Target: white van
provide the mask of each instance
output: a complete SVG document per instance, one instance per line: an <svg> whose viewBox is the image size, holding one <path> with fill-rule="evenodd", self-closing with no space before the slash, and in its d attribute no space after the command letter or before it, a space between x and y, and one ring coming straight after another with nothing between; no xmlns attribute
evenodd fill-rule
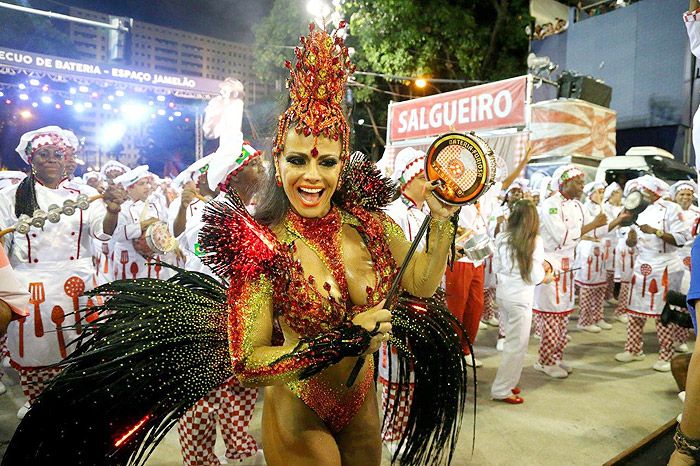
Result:
<svg viewBox="0 0 700 466"><path fill-rule="evenodd" d="M671 184L683 179L697 180L697 175L695 169L674 159L672 154L662 149L651 146L631 147L624 155L604 158L600 162L597 169L595 180L610 183L615 180L622 186L630 179L636 178L645 174L651 174Z"/></svg>

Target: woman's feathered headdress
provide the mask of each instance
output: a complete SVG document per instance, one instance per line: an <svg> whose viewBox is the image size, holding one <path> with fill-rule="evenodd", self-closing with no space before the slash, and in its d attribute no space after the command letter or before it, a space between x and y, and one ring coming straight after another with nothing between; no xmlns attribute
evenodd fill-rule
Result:
<svg viewBox="0 0 700 466"><path fill-rule="evenodd" d="M349 156L349 126L341 106L348 78L355 70L355 65L350 62L348 50L338 32L347 25L344 21L330 35L323 29L316 29L312 22L309 26L309 36L300 38L301 46L295 47L296 64L286 61L285 65L291 72L286 84L290 93L290 106L279 118L277 134L273 142L273 151L276 156L283 151L285 140L290 127L295 123L295 131L314 138L313 156L317 154L316 145L319 135L335 140L340 139L342 144L341 158L345 161Z"/></svg>

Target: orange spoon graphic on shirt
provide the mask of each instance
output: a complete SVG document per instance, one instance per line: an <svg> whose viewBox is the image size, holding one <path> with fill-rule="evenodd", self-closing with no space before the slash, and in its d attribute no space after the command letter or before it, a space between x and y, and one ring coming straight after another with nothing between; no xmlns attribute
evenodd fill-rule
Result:
<svg viewBox="0 0 700 466"><path fill-rule="evenodd" d="M659 290L656 280L652 278L650 283L649 290L650 294L651 292L651 298L650 311L653 311L654 305L654 296Z"/></svg>
<svg viewBox="0 0 700 466"><path fill-rule="evenodd" d="M62 328L61 328L65 318L64 312L61 306L55 305L52 310L51 317L52 322L56 325L57 335L60 353L62 358L66 357L65 341L63 333Z"/></svg>

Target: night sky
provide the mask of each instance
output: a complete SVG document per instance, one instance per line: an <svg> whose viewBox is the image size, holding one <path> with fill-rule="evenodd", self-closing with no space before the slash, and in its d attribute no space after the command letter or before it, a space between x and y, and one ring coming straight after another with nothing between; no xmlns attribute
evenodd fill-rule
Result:
<svg viewBox="0 0 700 466"><path fill-rule="evenodd" d="M222 39L240 42L253 42L254 38L251 27L267 15L274 0L57 0L23 0L18 3L40 9L66 13L65 6L73 6L115 15L131 17L137 20L211 36Z"/></svg>

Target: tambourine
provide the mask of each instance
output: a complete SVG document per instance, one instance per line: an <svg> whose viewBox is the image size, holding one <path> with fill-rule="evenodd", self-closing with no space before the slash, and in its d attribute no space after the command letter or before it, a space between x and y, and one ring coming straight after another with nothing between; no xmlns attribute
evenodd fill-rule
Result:
<svg viewBox="0 0 700 466"><path fill-rule="evenodd" d="M632 190L624 199L622 203L625 210L630 211L633 215L619 223L623 226L629 226L635 223L639 214L645 210L651 203L650 195L644 191L638 190Z"/></svg>
<svg viewBox="0 0 700 466"><path fill-rule="evenodd" d="M471 132L466 134L453 132L440 135L430 146L425 158L425 173L428 181L439 179L445 182L432 192L445 203L453 205L462 205L475 203L494 183L497 169L497 164L493 151L485 141Z"/></svg>
<svg viewBox="0 0 700 466"><path fill-rule="evenodd" d="M140 254L145 257L149 257L155 255L162 255L172 251L177 247L177 240L169 233L168 225L164 222L156 222L148 226L142 236L132 241L134 249Z"/></svg>

